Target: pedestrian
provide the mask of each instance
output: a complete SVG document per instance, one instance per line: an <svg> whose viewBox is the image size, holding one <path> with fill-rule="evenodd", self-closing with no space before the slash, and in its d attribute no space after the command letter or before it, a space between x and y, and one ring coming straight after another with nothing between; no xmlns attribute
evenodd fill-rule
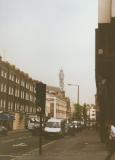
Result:
<svg viewBox="0 0 115 160"><path fill-rule="evenodd" d="M113 155L115 151L115 121L113 121L110 125L110 127L108 127L109 132L108 139L108 144L107 142L109 153L105 160L110 160Z"/></svg>

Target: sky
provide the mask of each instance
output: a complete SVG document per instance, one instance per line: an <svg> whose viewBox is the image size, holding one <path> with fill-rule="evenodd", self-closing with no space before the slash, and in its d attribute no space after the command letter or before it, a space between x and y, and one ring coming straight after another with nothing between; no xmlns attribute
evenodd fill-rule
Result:
<svg viewBox="0 0 115 160"><path fill-rule="evenodd" d="M62 67L64 74L64 88L67 96L69 96L74 103L77 99L77 86L68 86L68 83L75 84L79 85L80 93L80 103L83 104L83 103L94 104L95 102L95 95L96 91L95 80L95 29L97 28L98 4L97 0L31 0L0 0L0 54L3 58L3 60L8 61L13 64L18 68L28 74L34 79L39 80L49 85L55 86L59 86L59 72Z"/></svg>

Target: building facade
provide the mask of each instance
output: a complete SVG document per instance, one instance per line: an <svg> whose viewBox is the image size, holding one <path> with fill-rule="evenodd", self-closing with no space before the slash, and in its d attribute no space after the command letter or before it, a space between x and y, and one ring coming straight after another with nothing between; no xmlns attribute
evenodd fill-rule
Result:
<svg viewBox="0 0 115 160"><path fill-rule="evenodd" d="M96 123L96 106L92 104L91 105L87 104L86 106L87 112L87 125L90 126L94 126Z"/></svg>
<svg viewBox="0 0 115 160"><path fill-rule="evenodd" d="M51 86L47 86L46 97L46 115L47 117L51 117L65 119L69 119L70 117L71 111L70 107L70 103L69 98L65 97L65 95L64 90L63 92L60 88Z"/></svg>
<svg viewBox="0 0 115 160"><path fill-rule="evenodd" d="M102 142L106 142L107 138L107 133L108 135L106 128L108 123L115 121L115 0L98 0L98 5L99 3L98 9L99 7L98 18L98 27L96 28L95 37L95 69L96 87L97 91L96 92L96 101L98 109L97 110L98 114L97 115L97 121L100 127L100 131L101 139Z"/></svg>
<svg viewBox="0 0 115 160"><path fill-rule="evenodd" d="M36 112L36 108L35 104L36 98L36 90L35 92L36 85L36 81L29 77L29 75L23 72L18 69L13 65L9 64L8 62L2 61L2 59L0 56L0 123L4 124L7 128L12 129L20 129L25 127L26 123L26 119L29 113L30 114L35 114ZM7 115L5 120L3 115ZM12 117L13 118L8 118L8 117Z"/></svg>

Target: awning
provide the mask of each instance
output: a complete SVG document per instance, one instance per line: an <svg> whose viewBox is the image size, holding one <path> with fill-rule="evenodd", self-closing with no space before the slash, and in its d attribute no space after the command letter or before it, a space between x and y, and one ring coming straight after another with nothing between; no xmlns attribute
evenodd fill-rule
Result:
<svg viewBox="0 0 115 160"><path fill-rule="evenodd" d="M15 118L15 116L7 113L1 113L0 116L0 120L4 121L8 121L16 119Z"/></svg>

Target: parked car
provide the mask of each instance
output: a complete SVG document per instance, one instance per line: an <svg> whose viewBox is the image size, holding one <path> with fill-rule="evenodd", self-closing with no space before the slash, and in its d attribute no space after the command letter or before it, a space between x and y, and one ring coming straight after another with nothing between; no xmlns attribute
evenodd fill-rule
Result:
<svg viewBox="0 0 115 160"><path fill-rule="evenodd" d="M7 135L8 131L8 129L4 126L0 126L0 135Z"/></svg>
<svg viewBox="0 0 115 160"><path fill-rule="evenodd" d="M74 123L70 122L72 123L69 123L69 134L71 135L75 135L75 131L76 131Z"/></svg>
<svg viewBox="0 0 115 160"><path fill-rule="evenodd" d="M74 121L72 122L75 127L76 132L78 129L78 121Z"/></svg>
<svg viewBox="0 0 115 160"><path fill-rule="evenodd" d="M69 123L65 123L65 135L66 135L70 134L71 126L72 125L68 122Z"/></svg>
<svg viewBox="0 0 115 160"><path fill-rule="evenodd" d="M40 121L39 120L35 118L32 118L28 120L28 129L31 133L34 137L35 136L39 135L40 131ZM42 131L44 131L44 123L42 123Z"/></svg>
<svg viewBox="0 0 115 160"><path fill-rule="evenodd" d="M77 131L81 130L81 122L79 121L74 121L72 122L75 126L75 130Z"/></svg>

